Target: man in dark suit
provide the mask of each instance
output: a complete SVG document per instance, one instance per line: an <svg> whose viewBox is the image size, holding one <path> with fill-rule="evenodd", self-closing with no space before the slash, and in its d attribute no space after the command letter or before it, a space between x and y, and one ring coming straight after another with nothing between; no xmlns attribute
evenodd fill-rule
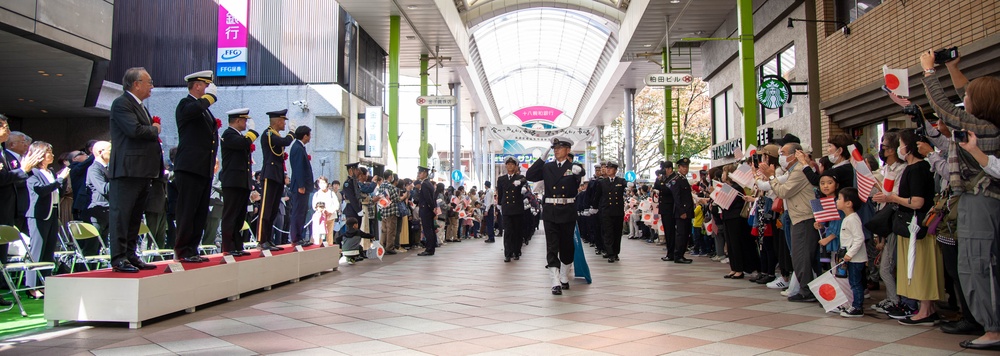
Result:
<svg viewBox="0 0 1000 356"><path fill-rule="evenodd" d="M185 75L189 94L180 100L176 108L175 115L178 132L177 154L174 163L174 182L178 192L177 203L180 208L176 212L176 241L174 249L174 260L195 263L207 262L209 260L198 255L198 248L206 227L216 155L218 147L218 125L209 107L217 101L216 89L212 81L212 71L207 70Z"/></svg>
<svg viewBox="0 0 1000 356"><path fill-rule="evenodd" d="M111 153L111 143L106 141L100 141L94 144L95 159L88 169L85 186L90 195L86 200L90 202L85 210L85 214L93 225L97 228L102 240L107 241L109 229L109 191L108 166ZM97 255L100 249L100 243L93 243L94 239L83 240L80 247L86 255Z"/></svg>
<svg viewBox="0 0 1000 356"><path fill-rule="evenodd" d="M520 260L523 242L523 236L525 232L523 216L527 205L524 195L528 188L527 180L519 171L519 162L513 157L508 157L505 161L506 174L500 176L496 179L497 193L498 197L497 201L502 213L504 229L508 233L503 237L504 253L504 262L510 262L512 258L516 260Z"/></svg>
<svg viewBox="0 0 1000 356"><path fill-rule="evenodd" d="M224 253L238 257L250 254L243 250L243 238L241 231L246 219L252 183L252 143L258 138L258 133L251 129L247 131L247 122L249 118L249 109L243 108L227 112L229 127L222 133L221 140L222 170L219 172L223 198L223 209L221 226L222 236L222 249ZM247 134L241 134L245 129Z"/></svg>
<svg viewBox="0 0 1000 356"><path fill-rule="evenodd" d="M304 234L304 227L309 208L309 203L314 184L313 172L308 153L304 145L309 143L311 139L311 129L307 126L301 126L296 129L294 135L296 139L292 144L289 150L289 160L291 168L290 201L291 206L290 219L290 239L293 245L309 246L313 244L312 239Z"/></svg>
<svg viewBox="0 0 1000 356"><path fill-rule="evenodd" d="M421 225L421 231L424 241L425 250L419 253L418 256L433 256L437 245L437 237L435 233L434 225L436 217L434 210L438 207L435 193L435 186L429 177L429 169L426 167L418 166L418 172L417 179L420 183L418 202L419 206L419 214ZM347 198L345 193L345 199Z"/></svg>
<svg viewBox="0 0 1000 356"><path fill-rule="evenodd" d="M19 162L15 156L7 151L6 144L10 136L10 129L5 116L0 113L0 225L14 226L17 209L16 203L17 195L15 186L25 184L30 172L44 159L44 152L24 157ZM8 244L0 244L0 261L6 261L8 256ZM0 306L8 306L13 303L0 297Z"/></svg>
<svg viewBox="0 0 1000 356"><path fill-rule="evenodd" d="M692 232L692 220L694 216L694 203L690 184L687 179L687 175L689 170L690 159L684 158L677 161L677 177L668 187L670 191L674 205L674 211L661 211L661 220L663 215L673 215L676 226L676 233L675 244L666 246L668 249L673 248L674 263L689 264L694 261L684 257Z"/></svg>
<svg viewBox="0 0 1000 356"><path fill-rule="evenodd" d="M74 220L85 220L89 218L84 215L90 203L89 199L91 194L86 188L86 180L89 168L95 159L95 154L93 151L93 147L97 140L90 140L84 152L88 155L86 159L82 161L78 161L74 160L69 166L70 170L70 176L73 198L72 212Z"/></svg>
<svg viewBox="0 0 1000 356"><path fill-rule="evenodd" d="M283 150L295 140L291 133L295 130L289 130L284 137L278 133L285 130L287 109L265 113L269 116L270 125L261 138L261 142L264 150L262 154L263 158L262 180L263 180L261 212L257 228L258 248L276 251L284 249L274 244L273 227L279 208L284 190L286 173L285 164L286 155Z"/></svg>
<svg viewBox="0 0 1000 356"><path fill-rule="evenodd" d="M543 181L545 190L542 211L542 217L546 239L546 260L552 279L552 294L561 295L563 289L569 289L569 271L574 260L574 232L577 215L575 204L575 196L585 171L581 165L573 163L570 153L573 142L564 138L553 138L551 150L555 151L555 161L545 163L549 149L525 173L526 180L534 182Z"/></svg>
<svg viewBox="0 0 1000 356"><path fill-rule="evenodd" d="M674 261L674 250L675 240L676 234L674 216L674 202L669 187L678 177L673 169L673 162L669 161L661 161L660 165L661 169L658 173L652 189L657 190L658 202L658 210L663 227L665 244L667 252L666 256L660 259L666 261Z"/></svg>
<svg viewBox="0 0 1000 356"><path fill-rule="evenodd" d="M622 178L616 176L619 166L616 162L606 162L604 168L606 179L600 179L594 190L589 193L597 199L600 219L601 233L598 239L602 239L607 252L602 256L608 259L609 264L620 260L621 240L625 211L625 191L628 183Z"/></svg>
<svg viewBox="0 0 1000 356"><path fill-rule="evenodd" d="M141 269L155 269L156 267L143 263L136 254L138 232L151 181L162 176L164 168L161 149L159 143L160 123L154 120L146 108L142 106L142 100L149 98L153 86L151 77L144 68L129 68L125 73L122 85L125 93L114 101L111 107L110 122L111 141L115 148L112 152L108 168L111 181L109 189L110 201L117 203L110 206L109 217L112 267L115 272L137 273Z"/></svg>

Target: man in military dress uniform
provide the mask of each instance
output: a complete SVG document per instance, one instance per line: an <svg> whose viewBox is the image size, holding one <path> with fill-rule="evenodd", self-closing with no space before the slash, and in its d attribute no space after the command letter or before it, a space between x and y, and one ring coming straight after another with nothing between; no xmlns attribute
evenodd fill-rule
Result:
<svg viewBox="0 0 1000 356"><path fill-rule="evenodd" d="M600 180L595 189L590 193L598 199L599 213L601 221L601 233L606 251L603 257L607 258L609 263L613 263L619 260L619 255L621 248L621 240L625 211L625 194L627 183L623 178L616 176L619 165L614 162L605 162L604 169L606 178Z"/></svg>
<svg viewBox="0 0 1000 356"><path fill-rule="evenodd" d="M504 230L508 232L504 237L504 262L510 262L512 258L516 260L520 259L525 229L523 225L525 221L523 217L526 205L524 193L529 189L525 177L519 173L519 162L513 157L508 157L505 161L506 174L499 176L496 180L498 199L503 219Z"/></svg>
<svg viewBox="0 0 1000 356"><path fill-rule="evenodd" d="M205 262L209 260L198 255L198 248L206 227L216 155L218 148L218 127L213 114L208 108L217 101L217 90L212 81L212 71L207 70L190 74L184 77L190 94L179 100L175 113L179 140L174 165L174 183L177 189L177 206L182 207L176 210L176 241L174 249L174 259L184 262ZM214 232L208 232L210 236L214 236Z"/></svg>
<svg viewBox="0 0 1000 356"><path fill-rule="evenodd" d="M363 207L360 201L360 193L357 178L358 173L359 175L359 162L351 163L345 165L348 171L348 175L343 184L342 193L345 205L343 211L344 217L354 217L360 220L360 212L362 211Z"/></svg>
<svg viewBox="0 0 1000 356"><path fill-rule="evenodd" d="M673 248L673 259L675 263L685 264L689 264L694 261L684 257L692 232L692 221L694 213L694 204L691 187L687 179L690 161L688 158L683 158L677 161L677 178L672 181L668 186L674 203L674 211L660 211L661 217L667 215L673 216L676 226L676 237L674 245L667 244L668 251ZM669 253L666 257L671 257Z"/></svg>
<svg viewBox="0 0 1000 356"><path fill-rule="evenodd" d="M290 145L295 140L291 133L295 130L288 130L285 136L281 136L279 132L285 130L287 109L265 113L269 116L270 125L261 139L264 150L262 154L263 158L263 167L262 172L263 188L260 218L258 222L257 235L259 242L258 248L275 251L284 249L273 244L272 236L274 220L278 212L281 197L284 190L284 181L286 173L284 148Z"/></svg>
<svg viewBox="0 0 1000 356"><path fill-rule="evenodd" d="M436 217L434 211L438 207L435 192L435 186L429 177L429 169L426 167L418 166L418 172L417 179L419 182L419 194L418 198L421 233L423 237L425 250L419 253L418 256L433 256L437 245L437 237L434 230L434 225Z"/></svg>
<svg viewBox="0 0 1000 356"><path fill-rule="evenodd" d="M669 161L661 161L660 165L661 169L654 184L653 189L657 191L658 195L658 210L663 228L663 235L665 239L665 248L668 254L660 260L673 261L674 255L675 236L676 234L674 216L674 203L672 194L669 189L669 185L678 177L673 170L673 162Z"/></svg>
<svg viewBox="0 0 1000 356"><path fill-rule="evenodd" d="M601 228L602 221L598 213L599 201L599 197L597 193L598 187L601 181L605 180L605 170L604 163L595 165L595 177L587 183L587 206L589 214L586 218L588 228L586 233L595 247L597 255L607 255L607 250ZM585 233L581 228L581 235Z"/></svg>
<svg viewBox="0 0 1000 356"><path fill-rule="evenodd" d="M219 173L222 190L223 208L221 225L222 235L222 249L225 254L236 256L250 255L243 250L243 237L241 233L248 211L247 207L250 195L252 183L252 170L251 145L259 135L255 130L247 130L247 120L249 120L249 109L244 108L227 111L229 127L222 133L221 142L222 167ZM240 134L246 130L246 134Z"/></svg>
<svg viewBox="0 0 1000 356"><path fill-rule="evenodd" d="M564 138L554 138L550 149L555 151L555 161L545 163L545 159L548 155L548 150L528 169L525 175L527 180L534 182L543 181L545 191L542 209L542 217L546 239L546 260L552 279L552 295L562 295L562 289L569 289L569 271L574 259L574 231L577 215L575 204L575 196L585 171L581 165L572 163L570 152L573 142Z"/></svg>

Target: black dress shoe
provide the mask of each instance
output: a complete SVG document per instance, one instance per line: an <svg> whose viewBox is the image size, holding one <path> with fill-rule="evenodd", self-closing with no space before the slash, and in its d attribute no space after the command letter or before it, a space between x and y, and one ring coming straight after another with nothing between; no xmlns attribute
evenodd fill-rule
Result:
<svg viewBox="0 0 1000 356"><path fill-rule="evenodd" d="M491 239L488 239L483 242L485 243L495 243L495 240Z"/></svg>
<svg viewBox="0 0 1000 356"><path fill-rule="evenodd" d="M314 243L310 240L308 240L303 243L301 243L301 246L304 247L308 247L314 245Z"/></svg>
<svg viewBox="0 0 1000 356"><path fill-rule="evenodd" d="M972 340L968 340L962 341L959 345L964 348L986 350L1000 350L1000 341L989 343L973 343Z"/></svg>
<svg viewBox="0 0 1000 356"><path fill-rule="evenodd" d="M140 260L130 260L129 263L133 265L135 267L141 270L153 270L157 269L157 267L153 265L147 264Z"/></svg>
<svg viewBox="0 0 1000 356"><path fill-rule="evenodd" d="M7 300L1 297L0 298L0 306L4 306L4 307L13 305L13 302Z"/></svg>
<svg viewBox="0 0 1000 356"><path fill-rule="evenodd" d="M568 290L570 289L570 285L567 281L567 283L561 283L561 289L564 290Z"/></svg>
<svg viewBox="0 0 1000 356"><path fill-rule="evenodd" d="M519 260L520 259L520 255L515 255L513 259L515 260Z"/></svg>
<svg viewBox="0 0 1000 356"><path fill-rule="evenodd" d="M275 246L275 245L269 242L268 242L261 244L257 247L262 250L266 249L272 251L278 251L283 250L283 248Z"/></svg>
<svg viewBox="0 0 1000 356"><path fill-rule="evenodd" d="M432 256L435 254L433 253L429 253L426 251L416 254L419 256Z"/></svg>
<svg viewBox="0 0 1000 356"><path fill-rule="evenodd" d="M682 257L673 261L674 263L681 264L690 264L694 261L693 260L685 258Z"/></svg>
<svg viewBox="0 0 1000 356"><path fill-rule="evenodd" d="M505 257L504 260L505 264L507 262L509 262L511 261L511 257Z"/></svg>
<svg viewBox="0 0 1000 356"><path fill-rule="evenodd" d="M973 322L968 321L965 319L961 319L958 321L944 324L940 326L941 331L948 334L971 335L976 335L976 336L984 334L984 330L983 327Z"/></svg>
<svg viewBox="0 0 1000 356"><path fill-rule="evenodd" d="M229 255L236 257L248 256L251 253L241 250L236 250L228 252Z"/></svg>
<svg viewBox="0 0 1000 356"><path fill-rule="evenodd" d="M661 260L664 261L672 261L674 260L673 257L667 256L663 257L661 257Z"/></svg>
<svg viewBox="0 0 1000 356"><path fill-rule="evenodd" d="M551 292L554 295L560 295L562 294L562 290L561 286L553 286Z"/></svg>
<svg viewBox="0 0 1000 356"><path fill-rule="evenodd" d="M188 256L190 257L185 257L178 260L177 261L184 263L202 263L204 262L201 257L197 256Z"/></svg>
<svg viewBox="0 0 1000 356"><path fill-rule="evenodd" d="M113 264L112 267L113 272L134 273L138 273L139 269L134 266L130 263L126 261L120 261L120 262Z"/></svg>
<svg viewBox="0 0 1000 356"><path fill-rule="evenodd" d="M614 258L608 258L608 263L613 263L615 262Z"/></svg>

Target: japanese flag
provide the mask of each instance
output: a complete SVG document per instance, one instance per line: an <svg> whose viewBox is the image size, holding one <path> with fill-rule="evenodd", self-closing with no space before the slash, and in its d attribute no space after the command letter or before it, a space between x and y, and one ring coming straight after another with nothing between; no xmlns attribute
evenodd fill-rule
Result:
<svg viewBox="0 0 1000 356"><path fill-rule="evenodd" d="M827 312L834 310L841 305L850 304L853 300L853 295L847 278L836 278L833 274L834 269L829 272L823 273L807 285Z"/></svg>
<svg viewBox="0 0 1000 356"><path fill-rule="evenodd" d="M908 75L906 69L892 69L885 65L883 67L885 86L895 94L901 97L909 97L909 92Z"/></svg>

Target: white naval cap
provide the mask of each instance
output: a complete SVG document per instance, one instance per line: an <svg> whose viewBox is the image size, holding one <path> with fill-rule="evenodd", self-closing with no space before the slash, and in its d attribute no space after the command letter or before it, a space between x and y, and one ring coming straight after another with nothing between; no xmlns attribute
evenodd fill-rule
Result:
<svg viewBox="0 0 1000 356"><path fill-rule="evenodd" d="M189 74L183 78L186 81L192 81L197 80L202 81L208 83L212 83L213 71L209 70L201 71Z"/></svg>
<svg viewBox="0 0 1000 356"><path fill-rule="evenodd" d="M230 118L249 117L249 113L250 109L248 108L238 108L240 109L236 109L225 112L228 116Z"/></svg>

